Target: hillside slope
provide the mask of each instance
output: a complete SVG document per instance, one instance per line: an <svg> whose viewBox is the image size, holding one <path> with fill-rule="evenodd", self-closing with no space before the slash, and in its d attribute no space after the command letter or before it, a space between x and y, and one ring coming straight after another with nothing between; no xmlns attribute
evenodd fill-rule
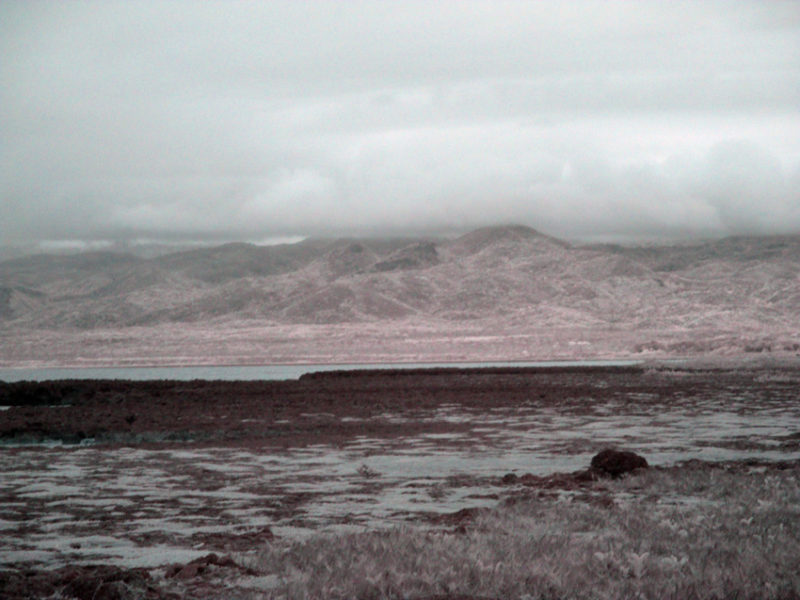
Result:
<svg viewBox="0 0 800 600"><path fill-rule="evenodd" d="M756 345L781 331L779 345L791 349L800 339L800 236L733 238L687 245L653 247L575 246L522 226L484 228L451 240L310 240L296 244L266 247L237 243L144 259L116 253L93 253L71 256L30 256L0 263L0 329L9 340L25 331L80 331L188 325L216 326L253 322L286 327L373 324L390 338L398 323L443 330L480 324L485 329L506 330L603 328L625 332L648 332L637 338L639 349L660 350L658 331L684 331L687 338L741 337Z"/></svg>

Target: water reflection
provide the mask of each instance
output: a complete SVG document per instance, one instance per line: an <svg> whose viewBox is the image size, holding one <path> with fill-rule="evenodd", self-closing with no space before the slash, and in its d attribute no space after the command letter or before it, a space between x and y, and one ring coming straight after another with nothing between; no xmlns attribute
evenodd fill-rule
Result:
<svg viewBox="0 0 800 600"><path fill-rule="evenodd" d="M154 380L217 380L232 381L277 380L296 379L307 373L337 370L387 369L440 368L522 367L555 367L592 366L597 367L630 366L639 364L639 361L595 361L488 362L441 363L317 364L242 366L150 367L69 368L0 368L0 381L40 381L66 379L114 379L139 381Z"/></svg>
<svg viewBox="0 0 800 600"><path fill-rule="evenodd" d="M422 513L452 512L466 507L494 505L503 489L498 479L507 472L545 474L586 468L593 453L605 445L621 445L643 453L651 464L664 465L692 458L715 460L747 458L800 459L800 449L794 441L800 424L800 406L786 397L760 401L723 395L685 400L679 406L607 404L589 414L566 407L509 406L483 411L446 404L419 416L424 420L467 425L459 430L384 439L360 435L342 446L316 445L287 450L270 446L161 448L95 447L62 449L18 448L0 452L0 496L15 499L0 506L1 552L9 561L59 565L74 562L110 562L125 566L144 566L189 559L207 552L223 534L228 545L240 543L242 550L250 548L265 525L280 536L303 536L318 531L384 527L419 518Z"/></svg>

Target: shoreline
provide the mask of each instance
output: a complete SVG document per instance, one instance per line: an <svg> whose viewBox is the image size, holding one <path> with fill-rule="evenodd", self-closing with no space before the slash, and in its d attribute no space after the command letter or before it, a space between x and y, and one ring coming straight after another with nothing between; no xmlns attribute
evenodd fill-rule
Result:
<svg viewBox="0 0 800 600"><path fill-rule="evenodd" d="M143 597L279 597L297 574L280 558L291 548L316 556L330 545L379 543L388 535L425 549L433 538L451 548L495 546L483 523L497 522L497 539L540 523L576 520L592 539L553 531L577 571L604 568L595 553L609 551L606 526L597 526L597 515L618 523L628 542L620 556L643 555L642 545L664 539L640 567L655 576L687 553L678 529L653 538L652 532L690 518L713 522L726 514L729 525L717 538L729 549L714 561L739 553L769 557L771 541L760 536L769 527L798 522L796 495L800 470L800 407L796 403L800 367L714 370L667 368L637 367L430 369L321 372L301 379L264 381L70 380L0 384L0 405L15 395L15 406L0 412L0 483L1 553L10 558L0 574L0 594L41 584L44 599L79 577L90 582L94 590L112 578L139 577ZM614 446L631 450L646 458L652 469L628 479L587 481L577 475L601 449ZM665 581L703 582L677 563L662 575ZM364 572L344 568L337 580L360 585L368 581ZM499 588L474 589L470 597L510 597ZM780 538L788 561L800 555L792 539ZM637 578L624 571L618 579L619 598ZM705 533L699 532L692 552L704 558ZM532 511L530 520L517 521L517 510ZM731 589L749 591L747 579ZM308 597L331 598L331 594L310 592ZM574 597L574 588L565 587L561 595ZM466 559L458 565L480 569ZM447 562L436 573L455 566Z"/></svg>
<svg viewBox="0 0 800 600"><path fill-rule="evenodd" d="M56 363L48 362L0 363L0 382L10 383L21 379L3 379L4 375L12 377L20 373L42 371L119 371L174 370L274 369L309 368L298 375L339 370L350 371L397 371L449 368L467 370L501 368L542 369L577 368L598 369L636 366L641 368L690 370L787 369L800 368L800 356L791 354L742 354L733 356L713 356L708 355L661 357L610 357L583 359L567 358L488 360L393 361L389 360L360 362L342 361L313 362L307 361L250 363L225 362L219 363L201 363L159 362L125 364L106 362L88 364L84 363ZM119 377L92 376L87 379L119 379ZM222 378L228 381L238 381L234 378ZM245 378L244 382L260 378ZM66 379L83 379L79 376ZM137 377L136 381L148 381ZM160 380L169 378L153 377ZM33 381L45 381L37 378Z"/></svg>

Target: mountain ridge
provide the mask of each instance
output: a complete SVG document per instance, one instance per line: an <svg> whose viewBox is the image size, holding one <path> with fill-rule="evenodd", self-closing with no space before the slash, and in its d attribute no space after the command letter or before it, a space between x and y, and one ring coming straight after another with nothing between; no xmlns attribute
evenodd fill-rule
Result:
<svg viewBox="0 0 800 600"><path fill-rule="evenodd" d="M373 324L391 334L396 322L446 328L474 323L519 323L521 328L607 327L616 330L680 330L689 333L703 327L707 337L738 332L757 337L762 330L784 331L788 340L800 339L800 235L733 238L670 246L573 245L522 225L482 228L450 240L415 238L396 240L313 240L268 247L239 243L183 251L147 259L113 252L96 252L66 257L42 255L0 262L0 329L11 337L26 331L85 331L207 323L213 329L218 324L259 322L277 326Z"/></svg>

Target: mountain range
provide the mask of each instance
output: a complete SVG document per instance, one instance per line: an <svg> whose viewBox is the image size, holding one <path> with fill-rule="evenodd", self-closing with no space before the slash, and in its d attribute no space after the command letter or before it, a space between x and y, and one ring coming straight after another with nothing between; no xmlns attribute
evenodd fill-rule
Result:
<svg viewBox="0 0 800 600"><path fill-rule="evenodd" d="M684 332L683 341L724 335L738 337L764 349L794 352L800 349L800 235L772 237L732 237L719 240L663 246L573 245L521 225L483 228L454 239L312 239L293 244L269 246L235 243L144 258L122 253L96 252L68 255L35 255L0 262L0 332L8 339L21 339L25 332L46 331L80 332L180 326L213 328L256 322L266 327L371 325L393 336L402 325L424 324L430 328L469 330L477 322L485 332L496 322L498 330L586 329L624 331L639 352L664 350L657 332ZM8 348L0 344L0 360Z"/></svg>

